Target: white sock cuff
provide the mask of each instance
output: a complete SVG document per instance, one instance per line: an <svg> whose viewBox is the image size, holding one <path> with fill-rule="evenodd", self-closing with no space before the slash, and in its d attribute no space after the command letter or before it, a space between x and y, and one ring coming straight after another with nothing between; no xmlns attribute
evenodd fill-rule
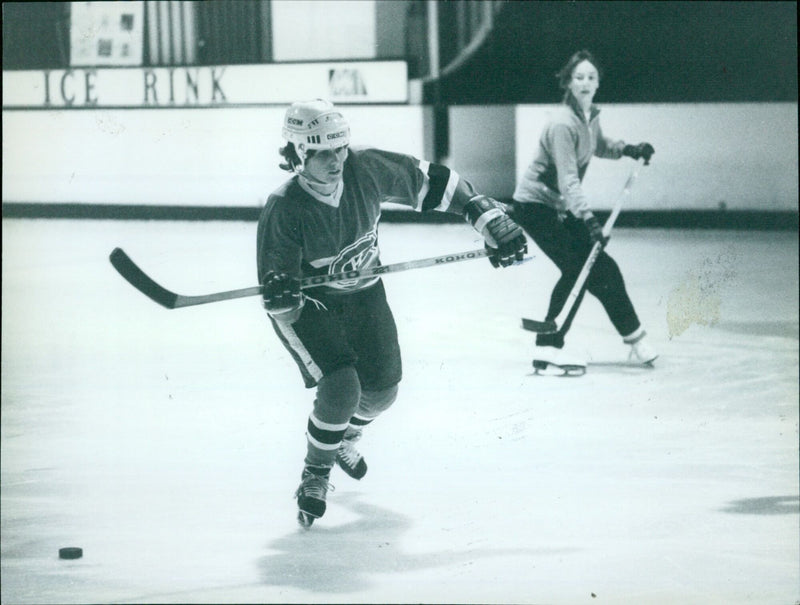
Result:
<svg viewBox="0 0 800 605"><path fill-rule="evenodd" d="M317 428L326 431L344 431L348 426L349 422L341 423L328 423L321 420L316 417L313 412L309 417L309 421Z"/></svg>
<svg viewBox="0 0 800 605"><path fill-rule="evenodd" d="M641 326L632 333L628 335L623 337L623 342L627 344L634 344L640 341L646 335L646 331Z"/></svg>

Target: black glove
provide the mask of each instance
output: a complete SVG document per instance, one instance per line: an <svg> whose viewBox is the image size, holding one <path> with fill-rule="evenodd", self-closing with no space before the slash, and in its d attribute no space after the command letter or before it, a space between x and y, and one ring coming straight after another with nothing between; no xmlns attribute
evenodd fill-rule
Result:
<svg viewBox="0 0 800 605"><path fill-rule="evenodd" d="M528 249L527 242L523 230L505 214L501 217L497 217L487 224L487 232L485 236L485 246L489 254L489 259L492 265L496 268L500 266L505 267L522 260Z"/></svg>
<svg viewBox="0 0 800 605"><path fill-rule="evenodd" d="M475 196L465 207L465 214L468 221L482 234L491 264L496 268L501 266L506 267L517 261L522 261L527 250L527 241L523 231L506 213L499 202L486 196Z"/></svg>
<svg viewBox="0 0 800 605"><path fill-rule="evenodd" d="M301 308L304 302L300 287L300 282L297 278L293 278L284 273L278 273L271 271L266 275L262 289L263 304L265 308L270 315L289 313Z"/></svg>
<svg viewBox="0 0 800 605"><path fill-rule="evenodd" d="M600 243L603 247L608 243L609 237L606 237L603 232L603 228L599 221L593 214L590 214L583 219L589 233L589 235L593 243Z"/></svg>
<svg viewBox="0 0 800 605"><path fill-rule="evenodd" d="M625 145L623 149L623 155L630 157L636 160L643 158L645 165L648 165L652 156L655 152L653 146L649 143L644 142L637 145Z"/></svg>

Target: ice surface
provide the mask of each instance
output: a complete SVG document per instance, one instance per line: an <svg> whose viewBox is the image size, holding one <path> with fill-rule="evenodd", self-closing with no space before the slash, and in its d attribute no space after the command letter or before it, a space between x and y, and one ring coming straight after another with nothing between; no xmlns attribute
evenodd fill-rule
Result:
<svg viewBox="0 0 800 605"><path fill-rule="evenodd" d="M305 424L313 397L267 323L257 297L177 310L161 309L123 281L106 260L119 245L156 280L184 295L255 286L255 223L3 220L2 295L2 603L303 602L795 604L800 598L798 450L798 234L616 229L608 250L619 261L638 312L661 356L653 369L634 367L596 300L586 298L568 339L593 361L581 378L537 377L530 366L533 336L519 328L520 316L543 318L556 270L534 246L536 261L501 271L479 260L385 276L403 347L404 375L398 402L369 428L360 444L371 469L360 483L335 470L328 511L308 532L297 527L294 498L305 448ZM467 225L382 225L382 257L386 263L474 249L483 245ZM85 556L72 562L57 559L61 546L81 546Z"/></svg>

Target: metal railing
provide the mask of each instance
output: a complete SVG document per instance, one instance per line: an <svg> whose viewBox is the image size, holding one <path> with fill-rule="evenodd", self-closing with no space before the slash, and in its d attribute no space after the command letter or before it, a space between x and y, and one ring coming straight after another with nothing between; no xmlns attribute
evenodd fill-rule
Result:
<svg viewBox="0 0 800 605"><path fill-rule="evenodd" d="M432 1L437 14L434 18L438 23L438 43L439 65L432 66L430 76L443 77L457 70L473 56L488 37L494 26L495 16L504 4L504 0L457 0L450 2Z"/></svg>

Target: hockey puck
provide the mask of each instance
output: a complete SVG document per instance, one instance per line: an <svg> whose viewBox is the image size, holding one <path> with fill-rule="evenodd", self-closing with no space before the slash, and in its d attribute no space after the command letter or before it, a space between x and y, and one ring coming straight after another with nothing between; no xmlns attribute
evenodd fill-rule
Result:
<svg viewBox="0 0 800 605"><path fill-rule="evenodd" d="M82 548L76 547L65 547L59 549L59 558L64 559L77 559L82 557L83 553Z"/></svg>

